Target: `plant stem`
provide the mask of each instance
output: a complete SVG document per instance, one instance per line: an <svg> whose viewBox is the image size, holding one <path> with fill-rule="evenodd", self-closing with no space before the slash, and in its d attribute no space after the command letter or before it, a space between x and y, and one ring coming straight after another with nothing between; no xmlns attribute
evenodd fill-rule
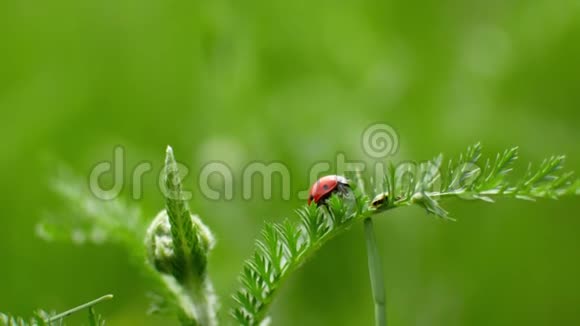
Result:
<svg viewBox="0 0 580 326"><path fill-rule="evenodd" d="M113 294L109 294L99 298L71 309L69 310L54 316L47 320L47 323L51 323L57 321L66 317L72 314L81 310L92 306L103 301L109 300L113 298Z"/></svg>
<svg viewBox="0 0 580 326"><path fill-rule="evenodd" d="M375 326L386 326L387 322L386 315L386 297L380 256L377 248L372 219L369 217L364 220L364 224L368 261L368 265L372 292L375 308Z"/></svg>

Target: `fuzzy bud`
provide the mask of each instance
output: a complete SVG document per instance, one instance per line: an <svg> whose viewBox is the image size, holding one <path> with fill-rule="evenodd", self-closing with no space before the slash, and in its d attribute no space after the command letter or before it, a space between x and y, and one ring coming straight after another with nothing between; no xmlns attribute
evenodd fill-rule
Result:
<svg viewBox="0 0 580 326"><path fill-rule="evenodd" d="M149 261L159 272L176 276L176 278L183 273L184 265L184 260L191 262L197 266L190 266L191 270L195 270L199 277L205 274L207 263L207 256L209 252L213 248L215 241L213 236L209 229L202 223L198 216L190 214L191 222L194 231L192 235L194 239L188 239L188 246L191 245L191 250L189 250L189 257L182 257L177 253L181 251L175 247L169 217L166 210L162 210L154 219L148 228L145 242Z"/></svg>

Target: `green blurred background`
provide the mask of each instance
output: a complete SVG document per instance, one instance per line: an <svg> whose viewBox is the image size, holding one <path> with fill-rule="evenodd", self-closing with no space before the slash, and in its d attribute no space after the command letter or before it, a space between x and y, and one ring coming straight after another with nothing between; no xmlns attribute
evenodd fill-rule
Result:
<svg viewBox="0 0 580 326"><path fill-rule="evenodd" d="M62 210L63 202L49 190L49 181L63 163L86 179L95 163L111 159L114 145L124 146L128 168L144 160L161 167L166 144L173 145L177 158L195 171L184 181L189 189L197 191L195 172L212 160L225 161L236 173L235 201L211 201L195 193L191 204L216 234L219 242L210 260L210 273L222 300L224 320L243 260L250 255L263 221L295 216L292 211L304 202L297 197L285 202L277 192L271 200L241 200L241 168L253 161L283 161L292 173L293 194L308 186L308 169L319 160L333 161L339 151L352 160L368 160L360 146L361 132L372 123L385 122L397 129L401 148L394 160L427 159L442 151L454 155L476 141L482 141L488 154L520 144L522 160L537 162L549 154L568 153L568 168L580 170L579 126L580 84L580 3L576 1L305 1L283 2L259 1L43 1L1 0L0 5L0 169L2 213L0 229L0 311L29 316L38 307L61 311L106 293L115 293L115 301L98 306L110 325L175 325L175 319L146 315L148 284L122 247L46 243L34 236L35 225L44 213ZM580 325L580 249L579 199L569 198L558 201L525 202L505 200L493 205L455 200L445 204L459 222L446 224L415 208L397 210L376 219L377 236L383 258L391 325ZM361 224L328 244L284 286L272 309L274 325L372 325L373 312ZM145 177L144 198L135 202L150 219L164 204L152 174ZM84 320L84 315L70 320L73 325Z"/></svg>

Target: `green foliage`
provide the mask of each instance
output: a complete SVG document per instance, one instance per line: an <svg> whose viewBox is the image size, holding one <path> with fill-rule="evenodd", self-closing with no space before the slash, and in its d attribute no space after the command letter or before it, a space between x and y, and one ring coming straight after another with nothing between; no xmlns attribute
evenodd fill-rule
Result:
<svg viewBox="0 0 580 326"><path fill-rule="evenodd" d="M46 213L36 227L36 234L44 240L50 242L54 241L67 242L79 245L90 243L98 245L109 243L120 245L125 248L135 266L141 266L144 274L151 282L158 299L152 302L150 311L161 312L175 312L180 311L178 301L174 293L170 290L161 276L148 264L143 264L146 259L146 251L143 244L147 226L138 206L130 205L121 198L104 201L99 199L89 191L85 179L74 175L68 170L63 168L57 177L53 178L51 185L53 191L62 198L67 209L59 212Z"/></svg>
<svg viewBox="0 0 580 326"><path fill-rule="evenodd" d="M201 222L198 218L192 218L185 196L182 189L178 166L174 158L172 149L168 146L165 165L165 186L166 210L170 227L173 250L175 257L172 263L173 267L173 275L179 282L186 282L187 277L195 277L201 279L205 278L207 267L207 256L213 244L213 237L207 228Z"/></svg>
<svg viewBox="0 0 580 326"><path fill-rule="evenodd" d="M22 317L12 316L4 313L0 313L0 325L13 326L59 326L63 324L61 319L57 322L48 322L49 317L50 319L50 314L44 311L40 310L36 312L31 318L27 319Z"/></svg>
<svg viewBox="0 0 580 326"><path fill-rule="evenodd" d="M41 310L36 311L30 319L26 320L25 318L12 316L6 314L0 313L0 321L1 325L12 326L60 326L64 325L64 318L84 309L88 309L88 318L90 326L105 326L105 321L101 315L97 314L94 309L95 305L101 302L112 299L113 295L106 295L76 307L59 314L49 313L45 311Z"/></svg>
<svg viewBox="0 0 580 326"><path fill-rule="evenodd" d="M67 241L77 244L89 242L97 244L112 243L119 244L125 248L136 265L141 266L145 276L150 280L154 291L151 312L175 313L185 325L211 325L215 323L217 302L211 282L206 274L207 256L213 245L213 236L197 216L191 214L182 193L178 168L170 148L168 147L165 172L166 208L153 220L147 231L147 225L139 209L128 204L120 198L106 201L100 200L90 193L82 179L75 177L70 173L62 173L52 184L54 191L64 199L69 211L53 214L47 214L36 227L37 235L48 241ZM169 269L161 271L156 263L166 251L170 251ZM150 264L142 264L149 259Z"/></svg>
<svg viewBox="0 0 580 326"><path fill-rule="evenodd" d="M354 189L354 205L349 206L347 202L334 194L324 206L309 205L298 210L299 222L293 223L287 220L282 223L265 224L262 234L262 239L257 242L255 254L245 263L241 277L241 288L232 296L238 305L232 312L235 319L243 325L259 325L267 318L267 311L284 280L326 242L355 223L389 209L416 204L425 208L427 212L443 218L449 218L449 213L440 206L439 201L447 197L455 197L470 200L477 199L493 203L493 198L504 197L532 200L536 198L550 198L555 199L565 195L578 194L580 187L580 183L572 178L572 173L561 173L564 156L554 156L547 159L535 170L530 165L525 175L515 182L507 180L511 173L513 164L518 159L517 146L497 155L494 161L487 159L482 169L479 165L481 157L481 144L471 146L454 162L450 159L444 172L441 168L444 156L440 155L432 161L415 164L403 164L395 167L391 162L382 185L384 192L376 194L374 200L369 201L362 193L362 189ZM356 184L363 184L363 180L357 180Z"/></svg>
<svg viewBox="0 0 580 326"><path fill-rule="evenodd" d="M407 205L417 204L425 208L428 212L443 218L449 218L449 213L438 204L440 200L449 197L455 197L466 200L481 200L492 203L497 198L514 198L526 200L533 200L541 198L556 199L566 195L579 194L580 184L578 180L573 178L574 172L562 172L565 156L553 156L546 159L535 169L529 164L526 173L518 178L512 178L514 164L518 158L518 147L513 147L496 155L495 159L486 159L482 165L481 158L482 147L479 143L469 147L466 152L461 154L456 162L449 160L446 169L442 168L443 156L440 155L431 161L415 165L406 165L395 169L392 165L389 169L384 193L376 196L395 194L394 198L386 203L375 208L379 211Z"/></svg>
<svg viewBox="0 0 580 326"><path fill-rule="evenodd" d="M213 236L210 231L197 216L191 214L183 192L177 163L174 158L172 149L168 146L164 174L166 207L150 224L145 241L148 253L149 262L154 266L163 284L174 299L173 302L178 309L178 315L184 325L213 325L217 324L216 317L217 300L210 280L206 273L208 256L214 242Z"/></svg>
<svg viewBox="0 0 580 326"><path fill-rule="evenodd" d="M481 146L477 144L470 147L455 160L449 160L443 170L443 156L416 164L407 163L396 166L390 163L379 191L371 201L364 193L363 180L356 176L357 186L351 183L352 193L331 196L322 206L308 205L297 210L298 221L285 220L281 223L266 223L253 255L244 265L240 278L242 284L233 297L237 305L231 313L239 323L245 325L259 325L267 321L268 310L280 288L291 273L302 265L325 243L360 221L367 220L367 232L372 232L370 218L388 210L404 206L417 205L424 207L428 213L448 219L450 214L439 205L441 200L452 197L490 202L502 197L530 200L538 198L558 198L565 195L580 194L580 182L569 172L562 172L564 156L554 156L545 160L535 169L529 164L527 171L517 178L512 178L514 164L518 157L517 147L511 148L481 164ZM54 187L69 203L75 218L49 219L38 227L39 234L47 239L77 240L81 237L99 243L110 241L124 245L141 263L147 256L149 263L143 266L158 292L153 311L175 312L183 325L217 325L217 300L207 273L208 255L213 246L213 235L200 219L191 213L182 189L178 166L171 151L168 147L164 177L166 208L157 215L146 231L138 209L130 207L117 200L102 202L95 199L82 188L80 182L70 182L59 178ZM102 325L102 320L90 310L91 325ZM24 320L1 315L2 319L16 323ZM373 261L378 261L378 253L374 252ZM380 300L384 301L381 293L376 293ZM375 281L381 273L375 273ZM145 237L145 251L142 245Z"/></svg>
<svg viewBox="0 0 580 326"><path fill-rule="evenodd" d="M319 248L329 240L347 229L353 224L365 218L370 212L368 205L368 200L358 189L354 189L354 198L350 203L334 194L328 201L326 206L318 207L314 204L301 208L296 212L300 219L298 225L287 220L281 223L266 223L262 232L262 239L257 241L256 250L252 258L245 263L241 277L242 287L234 294L234 299L239 305L232 313L236 320L243 325L259 325L266 317L267 311L277 291L289 274L300 266Z"/></svg>
<svg viewBox="0 0 580 326"><path fill-rule="evenodd" d="M128 248L131 253L141 257L143 251L142 240L145 234L145 226L139 206L130 205L120 198L106 201L98 199L88 188L84 179L75 176L64 168L59 175L51 181L52 190L63 199L68 210L56 213L46 213L42 220L36 225L36 232L39 237L47 241L58 241L71 242L77 244L92 243L96 244L113 243L120 244Z"/></svg>
<svg viewBox="0 0 580 326"><path fill-rule="evenodd" d="M93 307L90 307L88 311L89 311L89 326L103 326L105 325L105 321L101 315L96 313Z"/></svg>

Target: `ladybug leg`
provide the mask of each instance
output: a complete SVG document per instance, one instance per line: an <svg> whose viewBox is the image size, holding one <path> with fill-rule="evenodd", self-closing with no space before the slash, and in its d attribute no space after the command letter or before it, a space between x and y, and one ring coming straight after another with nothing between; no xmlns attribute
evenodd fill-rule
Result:
<svg viewBox="0 0 580 326"><path fill-rule="evenodd" d="M352 189L346 184L339 184L337 187L337 192L341 194L342 196L347 197L351 197L352 195Z"/></svg>
<svg viewBox="0 0 580 326"><path fill-rule="evenodd" d="M333 192L331 192L327 194L319 198L320 199L316 202L317 206L327 206L327 202L330 197L332 196Z"/></svg>
<svg viewBox="0 0 580 326"><path fill-rule="evenodd" d="M342 200L346 202L348 206L351 206L355 198L354 194L351 187L347 184L344 184L340 183L340 185L339 183L334 191L334 193L336 193L340 196Z"/></svg>

